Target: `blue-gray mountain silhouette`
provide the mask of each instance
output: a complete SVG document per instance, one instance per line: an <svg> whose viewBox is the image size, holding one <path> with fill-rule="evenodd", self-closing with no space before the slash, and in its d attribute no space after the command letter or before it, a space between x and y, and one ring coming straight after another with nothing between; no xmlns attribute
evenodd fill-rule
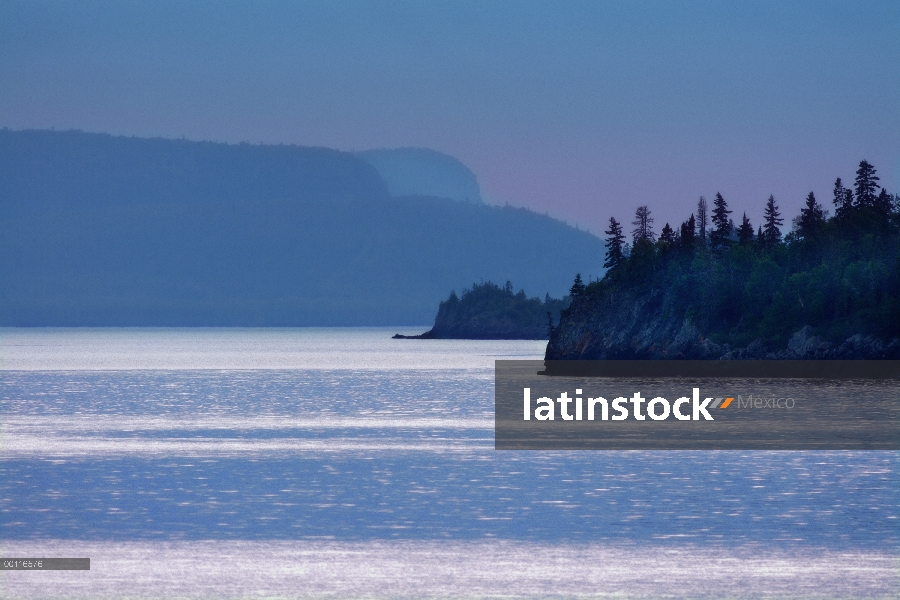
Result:
<svg viewBox="0 0 900 600"><path fill-rule="evenodd" d="M0 326L223 326L412 325L431 322L435 307L451 291L481 280L512 280L538 295L563 296L574 272L599 272L604 248L597 237L524 209L502 208L431 197L394 197L374 166L352 154L323 148L223 144L177 140L131 138L75 132L1 130L0 135Z"/></svg>
<svg viewBox="0 0 900 600"><path fill-rule="evenodd" d="M428 196L446 198L479 204L483 202L476 176L466 165L453 157L433 150L420 148L401 148L397 149L382 149L358 152L357 156L374 166L386 184L391 196Z"/></svg>

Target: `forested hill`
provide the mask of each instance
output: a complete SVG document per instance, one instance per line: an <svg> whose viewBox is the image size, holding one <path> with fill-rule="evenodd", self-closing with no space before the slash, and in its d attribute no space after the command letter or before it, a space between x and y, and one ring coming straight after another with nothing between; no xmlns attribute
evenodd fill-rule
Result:
<svg viewBox="0 0 900 600"><path fill-rule="evenodd" d="M559 321L559 313L569 304L569 297L554 299L546 295L544 300L528 297L523 289L514 294L512 284L508 280L504 287L488 282L476 283L471 288L463 289L461 299L453 290L447 300L441 302L432 329L420 335L408 336L397 334L395 339L521 339L532 340L547 339L550 325Z"/></svg>
<svg viewBox="0 0 900 600"><path fill-rule="evenodd" d="M130 138L70 131L19 131L1 130L0 135L0 179L4 192L4 209L39 211L54 205L101 208L143 205L180 205L246 203L261 199L294 199L309 201L356 202L386 198L389 191L374 168L349 154L330 149L286 146L231 145L180 140Z"/></svg>
<svg viewBox="0 0 900 600"><path fill-rule="evenodd" d="M353 154L321 148L223 144L174 140L128 138L78 132L1 130L0 135L0 326L229 326L404 325L430 323L435 306L451 291L481 279L513 280L538 294L564 295L575 272L597 272L604 248L599 239L548 217L521 209L494 207L431 197L393 197L374 167Z"/></svg>
<svg viewBox="0 0 900 600"><path fill-rule="evenodd" d="M627 247L621 225L612 218L607 233L606 276L577 295L549 339L547 359L765 359L873 359L900 358L900 198L879 187L875 168L862 160L853 187L845 187L838 178L831 197L824 207L811 191L800 214L788 221L788 234L782 235L783 218L773 196L766 203L765 222L754 228L744 214L736 227L726 200L719 193L710 207L702 197L695 213L675 229L667 223L657 238L648 206L637 208L631 247Z"/></svg>

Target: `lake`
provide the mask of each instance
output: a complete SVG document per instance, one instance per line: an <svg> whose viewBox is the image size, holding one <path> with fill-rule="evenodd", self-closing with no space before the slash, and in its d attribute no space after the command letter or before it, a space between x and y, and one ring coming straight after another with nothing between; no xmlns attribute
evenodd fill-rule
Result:
<svg viewBox="0 0 900 600"><path fill-rule="evenodd" d="M0 548L4 557L91 557L91 571L0 572L2 598L608 597L895 598L898 592L900 486L897 452L655 451L495 451L493 447L493 360L543 358L544 341L392 340L392 333L417 334L426 328L217 329L0 329Z"/></svg>

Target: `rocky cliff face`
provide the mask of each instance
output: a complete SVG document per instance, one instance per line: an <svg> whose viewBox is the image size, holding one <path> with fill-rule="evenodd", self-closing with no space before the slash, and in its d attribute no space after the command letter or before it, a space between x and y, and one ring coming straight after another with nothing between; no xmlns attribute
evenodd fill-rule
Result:
<svg viewBox="0 0 900 600"><path fill-rule="evenodd" d="M588 294L575 298L569 309L562 315L560 323L552 332L546 354L547 360L586 359L654 359L719 358L719 348L707 340L688 318L664 314L664 295L660 290L645 294L634 292L620 294Z"/></svg>
<svg viewBox="0 0 900 600"><path fill-rule="evenodd" d="M551 334L545 357L549 360L662 359L900 359L900 339L885 341L873 336L854 335L839 343L830 342L815 335L812 328L807 326L794 333L783 348L773 347L758 339L743 347L713 341L686 315L667 309L667 297L661 289L643 293L632 291L617 294L586 294L575 299Z"/></svg>

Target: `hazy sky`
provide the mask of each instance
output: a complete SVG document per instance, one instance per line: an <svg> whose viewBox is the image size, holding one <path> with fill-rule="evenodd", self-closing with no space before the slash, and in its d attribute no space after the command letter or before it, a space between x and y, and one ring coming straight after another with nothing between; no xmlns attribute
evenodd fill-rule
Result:
<svg viewBox="0 0 900 600"><path fill-rule="evenodd" d="M52 2L3 0L0 4L0 127L49 128L236 142L294 143L351 150L406 146L430 147L456 156L476 171L484 193L492 202L526 206L600 232L611 215L630 223L636 205L649 204L658 230L665 221L680 222L693 210L699 196L721 192L739 217L745 209L756 224L770 193L791 218L810 189L829 205L834 177L852 181L859 160L869 159L890 192L900 191L900 2L724 2L434 2L259 2Z"/></svg>

